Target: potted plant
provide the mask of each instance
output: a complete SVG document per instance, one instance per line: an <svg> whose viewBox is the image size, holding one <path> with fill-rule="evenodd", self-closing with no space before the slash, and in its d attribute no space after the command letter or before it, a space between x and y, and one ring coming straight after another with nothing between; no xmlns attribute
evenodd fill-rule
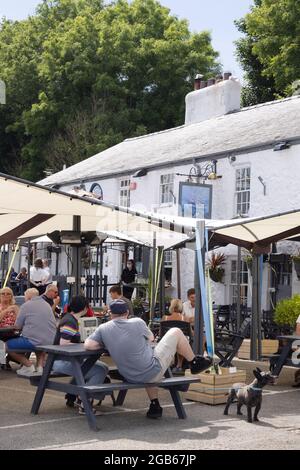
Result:
<svg viewBox="0 0 300 470"><path fill-rule="evenodd" d="M292 261L293 259L295 269L298 279L300 279L300 250L298 253L292 256Z"/></svg>
<svg viewBox="0 0 300 470"><path fill-rule="evenodd" d="M144 312L143 306L143 302L142 299L137 297L132 300L132 304L135 317L136 316L141 316Z"/></svg>
<svg viewBox="0 0 300 470"><path fill-rule="evenodd" d="M282 327L286 327L295 328L296 321L300 314L300 295L296 294L291 298L282 300L277 303L275 310L275 314L274 319L277 324Z"/></svg>
<svg viewBox="0 0 300 470"><path fill-rule="evenodd" d="M222 266L225 262L226 260L226 256L222 253L217 253L213 252L208 260L207 266L209 270L210 278L215 282L222 282L225 270Z"/></svg>

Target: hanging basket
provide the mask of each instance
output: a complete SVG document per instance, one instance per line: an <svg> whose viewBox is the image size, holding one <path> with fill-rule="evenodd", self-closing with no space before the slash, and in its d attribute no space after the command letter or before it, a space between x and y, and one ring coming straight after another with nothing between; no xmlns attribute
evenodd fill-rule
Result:
<svg viewBox="0 0 300 470"><path fill-rule="evenodd" d="M212 269L209 270L210 276L210 277L212 280L212 281L221 283L222 282L225 270L223 268L219 268L219 269L212 270Z"/></svg>

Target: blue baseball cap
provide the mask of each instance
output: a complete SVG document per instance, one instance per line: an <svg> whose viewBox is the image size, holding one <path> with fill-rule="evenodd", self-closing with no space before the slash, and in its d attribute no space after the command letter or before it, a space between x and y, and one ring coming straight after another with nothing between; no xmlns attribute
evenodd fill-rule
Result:
<svg viewBox="0 0 300 470"><path fill-rule="evenodd" d="M112 314L119 315L126 314L124 313L128 312L128 306L126 302L121 299L120 299L113 301L110 305L110 310Z"/></svg>

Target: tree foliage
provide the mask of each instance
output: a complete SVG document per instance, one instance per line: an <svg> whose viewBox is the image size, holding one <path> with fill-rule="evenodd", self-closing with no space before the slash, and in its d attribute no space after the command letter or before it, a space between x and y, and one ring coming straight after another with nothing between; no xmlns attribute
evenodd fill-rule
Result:
<svg viewBox="0 0 300 470"><path fill-rule="evenodd" d="M35 15L24 21L14 22L4 19L0 26L0 63L1 77L7 84L7 106L0 107L0 158L2 171L18 174L35 180L43 176L43 171L48 167L55 171L61 170L64 164L71 165L121 141L125 138L165 129L182 123L184 112L184 97L191 89L194 75L201 71L206 77L219 72L218 55L212 48L210 35L207 31L195 34L190 32L186 21L170 15L170 11L155 0L133 0L130 4L124 0L119 0L105 6L103 0L44 0L38 7Z"/></svg>
<svg viewBox="0 0 300 470"><path fill-rule="evenodd" d="M271 100L275 98L289 96L295 91L293 83L300 78L300 0L254 0L252 11L241 20L236 22L238 29L246 35L237 42L237 55L246 73L248 84L245 88L243 94L244 104L250 105Z"/></svg>

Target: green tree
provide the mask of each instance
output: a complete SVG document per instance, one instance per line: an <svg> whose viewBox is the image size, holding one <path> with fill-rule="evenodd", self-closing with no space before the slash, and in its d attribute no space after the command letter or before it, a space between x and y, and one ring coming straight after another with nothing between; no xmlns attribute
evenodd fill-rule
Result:
<svg viewBox="0 0 300 470"><path fill-rule="evenodd" d="M212 49L210 33L191 34L187 22L170 15L169 9L162 6L155 0L133 0L130 4L124 0L119 0L105 6L101 0L44 0L33 17L21 22L2 21L0 31L0 62L1 78L6 81L8 92L8 107L0 109L0 158L2 170L18 173L31 179L41 178L46 167L61 171L63 164L71 165L127 138L172 127L182 123L184 115L184 96L191 90L195 74L201 71L206 77L220 72L220 67L217 61L218 54Z"/></svg>
<svg viewBox="0 0 300 470"><path fill-rule="evenodd" d="M248 83L243 92L244 106L268 101L275 98L289 96L294 92L293 83L300 78L300 40L300 2L296 0L255 0L251 12L241 20L236 22L238 29L246 35L237 42L237 55L245 71Z"/></svg>

